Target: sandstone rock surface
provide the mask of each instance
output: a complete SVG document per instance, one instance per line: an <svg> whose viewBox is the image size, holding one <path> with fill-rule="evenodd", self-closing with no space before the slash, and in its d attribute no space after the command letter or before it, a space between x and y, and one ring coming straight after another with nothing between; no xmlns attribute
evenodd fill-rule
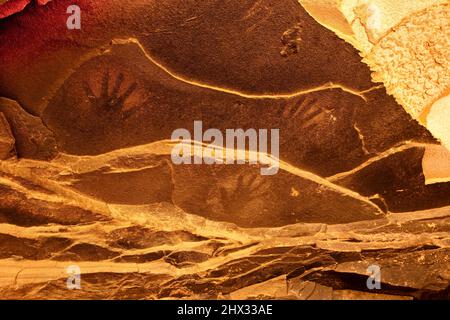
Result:
<svg viewBox="0 0 450 320"><path fill-rule="evenodd" d="M446 26L447 4L417 1L418 6L394 4L403 17L383 15L381 27L360 37L367 21L367 4L351 1L299 1L282 0L122 1L79 0L83 19L82 30L67 30L65 11L71 0L56 0L42 6L28 6L22 13L0 20L0 235L0 299L450 299L450 184L445 147L418 116L446 85L446 62L433 72L448 48L445 29L438 42L430 30ZM273 176L260 175L263 164L224 164L227 146L216 147L216 164L174 164L171 155L177 142L170 139L175 129L194 130L194 121L202 121L203 129L279 129L279 171ZM189 147L194 159L206 159L207 144L194 136ZM67 289L68 266L80 269L82 290ZM372 266L381 267L381 290L373 290L366 285ZM416 64L402 65L405 54L423 52L426 40L434 43L422 58L408 56ZM231 151L244 163L252 152L267 157L268 150ZM436 76L430 87L415 84ZM376 5L384 9L388 2L379 0ZM8 156L15 146L17 157ZM379 67L380 77L372 77Z"/></svg>

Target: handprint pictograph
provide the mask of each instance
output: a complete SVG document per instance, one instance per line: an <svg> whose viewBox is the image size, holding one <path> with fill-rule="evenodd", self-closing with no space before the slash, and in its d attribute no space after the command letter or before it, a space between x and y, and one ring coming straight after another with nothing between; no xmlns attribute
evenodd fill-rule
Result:
<svg viewBox="0 0 450 320"><path fill-rule="evenodd" d="M264 206L264 199L270 196L273 185L270 180L256 172L242 172L240 174L220 182L210 193L209 197L216 200L213 201L216 205L215 209L225 214L233 214L246 212L246 211L259 208L261 210Z"/></svg>
<svg viewBox="0 0 450 320"><path fill-rule="evenodd" d="M302 96L294 101L293 103L288 100L283 100L280 107L279 115L282 121L289 127L295 125L296 128L307 130L314 129L324 121L336 121L335 117L333 114L333 110L329 110L323 107L319 104L317 99L307 96Z"/></svg>
<svg viewBox="0 0 450 320"><path fill-rule="evenodd" d="M102 115L108 114L110 118L114 117L124 120L130 117L136 110L134 107L125 109L125 103L127 100L135 91L138 83L134 82L122 93L121 93L125 77L123 73L119 73L111 90L110 89L110 72L106 71L103 75L101 83L101 87L100 94L97 96L94 92L90 84L86 81L83 82L84 90L91 105L96 113Z"/></svg>
<svg viewBox="0 0 450 320"><path fill-rule="evenodd" d="M361 150L364 154L370 154L365 145L364 138L356 123L356 104L348 103L345 104L339 103L334 104L332 100L324 98L320 99L310 95L303 95L292 100L283 100L278 108L277 115L281 122L281 126L288 132L294 135L303 137L307 135L314 138L317 142L320 150L324 150L324 145L329 141L333 142L336 136L346 136L360 144ZM311 139L306 141L305 146L313 140Z"/></svg>

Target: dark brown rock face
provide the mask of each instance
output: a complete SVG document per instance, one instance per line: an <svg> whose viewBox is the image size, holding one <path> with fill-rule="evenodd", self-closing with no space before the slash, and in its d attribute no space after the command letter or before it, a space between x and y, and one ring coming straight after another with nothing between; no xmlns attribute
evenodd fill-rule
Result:
<svg viewBox="0 0 450 320"><path fill-rule="evenodd" d="M0 158L1 160L5 160L14 156L15 154L15 140L8 122L5 117L3 113L0 112Z"/></svg>
<svg viewBox="0 0 450 320"><path fill-rule="evenodd" d="M8 99L0 98L0 110L11 125L11 129L16 139L16 146L17 152L20 157L37 159L42 160L49 160L55 157L57 153L57 147L55 138L53 134L49 129L45 127L41 119L38 117L33 116L28 113L17 103Z"/></svg>
<svg viewBox="0 0 450 320"><path fill-rule="evenodd" d="M228 299L449 299L450 182L426 183L423 164L425 151L439 144L426 129L410 117L380 83L372 83L370 69L363 63L357 50L313 19L296 0L122 1L79 0L83 21L81 30L67 30L65 11L71 0L50 1L45 8L34 6L0 21L0 109L0 298L37 299L147 299L170 298ZM211 128L226 135L228 129L259 132L277 130L280 139L246 153L225 145L218 146L212 163L204 133ZM182 129L192 134L192 163L177 164L173 159L173 132ZM266 163L247 163L254 153L261 158L272 151L278 141L277 170L274 175L263 175ZM83 290L67 289L67 267L78 267ZM372 267L381 267L381 289L371 289L366 282ZM231 150L242 163L228 164L222 153ZM202 135L194 135L196 121L202 123Z"/></svg>

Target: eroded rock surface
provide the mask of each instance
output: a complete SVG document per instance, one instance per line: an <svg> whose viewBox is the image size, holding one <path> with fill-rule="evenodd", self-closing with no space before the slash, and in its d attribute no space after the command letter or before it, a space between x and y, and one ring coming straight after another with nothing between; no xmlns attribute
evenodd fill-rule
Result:
<svg viewBox="0 0 450 320"><path fill-rule="evenodd" d="M40 118L32 115L25 111L17 102L4 98L0 98L0 110L11 127L11 130L16 140L16 149L19 156L25 158L29 158L43 160L49 160L55 157L57 153L57 145L53 133L45 126Z"/></svg>
<svg viewBox="0 0 450 320"><path fill-rule="evenodd" d="M82 30L67 31L64 12L70 1L63 0L26 8L24 12L0 21L0 65L0 144L0 298L7 299L322 299L449 299L450 185L428 151L442 148L438 140L397 102L388 83L375 83L358 50L318 22L296 1L202 1L194 5L184 1L101 1L79 0L83 13ZM280 129L280 168L275 176L261 176L261 164L174 164L170 156L176 142L170 141L173 130L184 128L193 133L194 121L201 121L205 129ZM67 289L67 267L76 265L81 272L81 290ZM368 271L372 265L381 267L381 289L373 290L367 286ZM193 147L193 157L204 156L205 145ZM440 178L430 184L426 177L432 173Z"/></svg>
<svg viewBox="0 0 450 320"><path fill-rule="evenodd" d="M401 0L393 2L382 0L299 0L313 17L358 49L373 72L373 79L384 83L387 89L405 109L409 113L429 129L446 147L450 150L450 132L447 125L447 121L449 114L449 90L450 86L449 49L450 34L449 29L450 6L447 0Z"/></svg>

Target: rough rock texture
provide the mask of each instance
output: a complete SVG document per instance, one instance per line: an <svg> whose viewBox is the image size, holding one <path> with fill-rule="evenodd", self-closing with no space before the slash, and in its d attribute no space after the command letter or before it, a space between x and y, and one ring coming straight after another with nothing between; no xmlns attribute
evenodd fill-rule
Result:
<svg viewBox="0 0 450 320"><path fill-rule="evenodd" d="M172 1L78 1L83 13L82 30L67 31L65 10L72 0L55 0L43 7L29 6L23 12L0 21L0 97L0 121L0 151L16 147L18 157L0 161L0 298L7 299L331 299L449 299L450 187L443 170L434 170L440 143L387 92L383 83L373 83L370 70L355 48L313 19L296 0L268 1L209 0L200 2ZM279 172L272 176L261 175L262 164L204 164L174 165L170 155L176 143L170 140L173 130L184 128L192 132L196 120L202 120L204 129L280 129ZM381 267L381 289L372 290L367 285L369 266ZM81 290L67 288L68 269L76 265L81 271ZM191 148L196 159L205 154L206 146L199 141ZM231 150L218 148L217 156ZM245 161L246 153L237 156Z"/></svg>
<svg viewBox="0 0 450 320"><path fill-rule="evenodd" d="M15 155L15 140L8 122L5 117L3 113L0 112L0 160L5 160Z"/></svg>
<svg viewBox="0 0 450 320"><path fill-rule="evenodd" d="M18 13L23 10L26 6L30 4L33 0L0 0L0 19L7 17L16 13ZM39 5L44 5L50 1L52 0L35 0L37 1L33 1Z"/></svg>
<svg viewBox="0 0 450 320"><path fill-rule="evenodd" d="M404 0L395 1L377 0L299 0L313 17L358 49L373 72L373 80L385 84L388 93L393 95L405 110L424 125L450 150L450 132L446 121L450 115L449 107L450 73L450 53L449 49L450 35L450 6L447 0L418 0L414 1Z"/></svg>
<svg viewBox="0 0 450 320"><path fill-rule="evenodd" d="M33 116L26 112L17 102L4 98L0 98L0 111L11 126L12 133L16 139L16 149L19 156L25 158L30 158L42 160L49 160L56 156L57 152L57 145L53 133L43 124L41 118Z"/></svg>
<svg viewBox="0 0 450 320"><path fill-rule="evenodd" d="M391 30L391 32L383 38L375 45L367 59L374 61L373 69L375 70L374 78L385 83L388 91L396 97L401 105L407 106L410 112L414 117L418 118L438 99L448 93L450 86L450 50L449 46L450 36L450 4L441 4L413 15ZM411 78L412 74L418 75Z"/></svg>

